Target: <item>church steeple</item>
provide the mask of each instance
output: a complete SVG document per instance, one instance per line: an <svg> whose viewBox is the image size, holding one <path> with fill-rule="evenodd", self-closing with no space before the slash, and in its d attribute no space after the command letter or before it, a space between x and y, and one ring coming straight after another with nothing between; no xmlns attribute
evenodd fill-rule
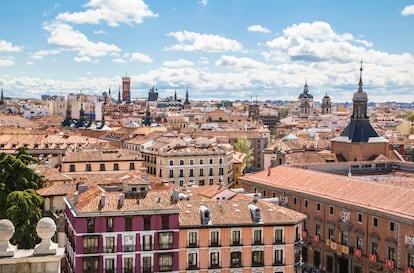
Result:
<svg viewBox="0 0 414 273"><path fill-rule="evenodd" d="M145 122L143 122L145 126L150 126L152 122L150 109L149 104L147 101L145 116L144 121Z"/></svg>
<svg viewBox="0 0 414 273"><path fill-rule="evenodd" d="M189 105L190 104L188 90L188 86L186 89L186 93L184 105Z"/></svg>
<svg viewBox="0 0 414 273"><path fill-rule="evenodd" d="M177 93L175 89L174 97L174 101L177 101Z"/></svg>
<svg viewBox="0 0 414 273"><path fill-rule="evenodd" d="M360 73L360 77L358 87L359 85L358 90L358 92L363 92L363 87L362 89L363 84L362 79L362 70L363 72L362 63L363 63L361 59Z"/></svg>
<svg viewBox="0 0 414 273"><path fill-rule="evenodd" d="M117 103L120 104L121 104L122 100L121 102L121 93L120 88L119 86L118 95L118 99Z"/></svg>
<svg viewBox="0 0 414 273"><path fill-rule="evenodd" d="M362 65L362 61L361 59L360 76L360 77L358 85L358 91L354 93L353 98L353 112L351 118L352 119L359 119L357 120L364 119L368 119L367 110L367 106L368 100L366 92L363 91L362 72L363 70Z"/></svg>
<svg viewBox="0 0 414 273"><path fill-rule="evenodd" d="M4 104L4 100L3 87L1 87L1 92L0 105Z"/></svg>

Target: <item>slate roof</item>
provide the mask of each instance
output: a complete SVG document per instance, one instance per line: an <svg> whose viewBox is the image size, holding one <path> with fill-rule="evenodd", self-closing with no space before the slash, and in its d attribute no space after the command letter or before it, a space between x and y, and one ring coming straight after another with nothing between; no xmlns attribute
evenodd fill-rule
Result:
<svg viewBox="0 0 414 273"><path fill-rule="evenodd" d="M368 119L364 119L360 120L352 119L346 128L342 132L339 137L334 138L332 141L345 142L389 142L385 138L381 137L373 127Z"/></svg>

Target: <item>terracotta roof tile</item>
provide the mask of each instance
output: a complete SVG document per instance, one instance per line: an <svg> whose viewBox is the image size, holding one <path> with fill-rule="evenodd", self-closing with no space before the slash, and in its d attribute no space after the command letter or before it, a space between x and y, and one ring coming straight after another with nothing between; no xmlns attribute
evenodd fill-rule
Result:
<svg viewBox="0 0 414 273"><path fill-rule="evenodd" d="M279 206L271 204L261 200L255 203L250 200L242 199L235 201L231 200L219 201L207 201L197 200L181 201L179 202L180 214L179 219L181 227L192 227L203 226L201 221L200 212L200 206L204 206L209 209L212 226L232 226L257 225L252 219L250 210L248 206L252 204L256 206L260 209L261 217L261 221L263 225L273 225L299 222L307 218L304 214Z"/></svg>
<svg viewBox="0 0 414 273"><path fill-rule="evenodd" d="M344 176L285 166L280 166L270 169L270 174L267 170L248 175L240 178L241 181L248 181L294 192L307 194L334 201L375 210L395 215L414 220L414 200L412 197L414 194L414 189L410 188L391 185L383 183L378 183L374 181L363 181L359 179Z"/></svg>

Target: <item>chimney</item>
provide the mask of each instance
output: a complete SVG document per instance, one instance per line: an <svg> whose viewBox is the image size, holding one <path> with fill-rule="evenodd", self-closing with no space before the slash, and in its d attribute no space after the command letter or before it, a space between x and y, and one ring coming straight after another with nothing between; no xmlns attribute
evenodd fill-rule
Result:
<svg viewBox="0 0 414 273"><path fill-rule="evenodd" d="M103 207L105 206L106 198L106 194L104 193L101 194L100 206Z"/></svg>
<svg viewBox="0 0 414 273"><path fill-rule="evenodd" d="M199 209L200 210L200 214L201 220L203 225L211 225L210 211L209 210L206 206L202 205L201 205Z"/></svg>
<svg viewBox="0 0 414 273"><path fill-rule="evenodd" d="M256 202L260 199L260 195L257 193L255 193L253 198L253 202L256 203L258 203Z"/></svg>
<svg viewBox="0 0 414 273"><path fill-rule="evenodd" d="M87 190L88 189L88 185L84 184L78 184L78 189L79 193L81 193Z"/></svg>
<svg viewBox="0 0 414 273"><path fill-rule="evenodd" d="M255 223L259 223L261 220L261 214L260 207L259 209L256 205L250 204L249 203L248 207L250 210L251 215L252 219Z"/></svg>
<svg viewBox="0 0 414 273"><path fill-rule="evenodd" d="M73 205L76 205L78 202L79 193L77 190L74 194L74 201Z"/></svg>
<svg viewBox="0 0 414 273"><path fill-rule="evenodd" d="M122 207L124 205L125 199L125 193L120 193L119 196L119 207Z"/></svg>
<svg viewBox="0 0 414 273"><path fill-rule="evenodd" d="M174 188L172 195L172 199L173 203L177 203L179 200L179 191L175 189Z"/></svg>

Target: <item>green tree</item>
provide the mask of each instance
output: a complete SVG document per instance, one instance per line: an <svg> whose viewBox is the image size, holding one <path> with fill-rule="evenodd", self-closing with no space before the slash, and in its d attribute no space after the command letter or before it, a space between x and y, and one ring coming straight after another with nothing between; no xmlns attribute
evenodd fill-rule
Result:
<svg viewBox="0 0 414 273"><path fill-rule="evenodd" d="M246 167L249 168L252 166L252 161L253 163L254 158L252 154L251 142L250 141L246 136L242 136L238 138L234 145L234 149L239 152L242 153L246 154Z"/></svg>
<svg viewBox="0 0 414 273"><path fill-rule="evenodd" d="M27 154L25 148L17 150L17 156L6 153L0 153L0 219L5 218L9 218L15 226L16 230L15 234L12 240L21 248L34 247L35 241L27 239L36 237L35 227L37 223L35 215L40 211L41 218L41 210L42 198L34 191L37 189L42 177L32 169L28 167L28 163L36 162L36 159ZM30 205L28 207L23 204L17 203L17 197L24 197L25 202ZM27 214L27 208L29 208L31 214ZM24 230L25 234L21 234ZM30 233L25 232L30 231Z"/></svg>
<svg viewBox="0 0 414 273"><path fill-rule="evenodd" d="M9 220L13 222L16 230L12 239L12 243L18 244L19 247L24 249L33 248L39 239L36 232L36 226L38 222L42 217L42 211L41 207L43 200L41 196L37 194L35 190L32 189L28 189L23 191L12 191L7 197L7 201L8 207L6 211L6 214Z"/></svg>
<svg viewBox="0 0 414 273"><path fill-rule="evenodd" d="M281 119L287 117L288 115L288 109L284 108L280 108L279 111L279 115Z"/></svg>
<svg viewBox="0 0 414 273"><path fill-rule="evenodd" d="M412 121L414 121L414 112L412 112L407 115L407 120Z"/></svg>

